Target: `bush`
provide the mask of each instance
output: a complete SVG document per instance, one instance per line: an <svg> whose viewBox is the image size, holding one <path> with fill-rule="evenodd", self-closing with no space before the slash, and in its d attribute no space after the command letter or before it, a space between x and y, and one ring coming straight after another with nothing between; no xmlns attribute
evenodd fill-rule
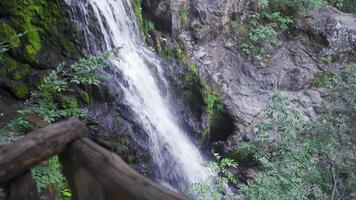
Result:
<svg viewBox="0 0 356 200"><path fill-rule="evenodd" d="M7 125L7 128L14 132L23 133L34 125L25 120L25 116L32 113L35 113L45 121L50 123L62 118L67 118L71 117L84 118L86 114L86 110L79 107L76 97L77 92L76 88L80 88L80 86L97 86L100 84L101 74L96 72L106 66L105 61L117 51L115 48L114 50L84 59L79 60L78 62L72 65L68 66L61 65L44 77L39 84L37 89L32 92L26 108L25 110L18 111L21 115L19 118L11 122Z"/></svg>
<svg viewBox="0 0 356 200"><path fill-rule="evenodd" d="M223 158L218 154L213 152L216 161L206 163L205 166L212 171L212 176L207 179L205 183L198 183L191 185L188 189L186 193L200 200L218 200L230 198L229 194L228 183L230 182L237 185L237 178L228 170L231 168L237 168L237 163L231 159Z"/></svg>
<svg viewBox="0 0 356 200"><path fill-rule="evenodd" d="M250 13L247 21L245 27L248 27L248 31L244 31L246 35L243 35L245 42L240 45L242 52L247 55L253 54L257 60L261 60L263 56L267 51L266 44L272 42L276 39L279 32L286 31L293 22L292 17L294 13L299 14L303 14L313 8L317 6L322 4L323 0L259 0L256 4L256 8Z"/></svg>
<svg viewBox="0 0 356 200"><path fill-rule="evenodd" d="M291 12L289 11L301 12L303 13L308 11L318 6L323 4L323 0L262 0L259 2L263 2L262 5L269 8L272 11L276 11L286 13Z"/></svg>
<svg viewBox="0 0 356 200"><path fill-rule="evenodd" d="M44 77L38 86L37 90L33 91L27 105L27 109L18 111L21 115L19 118L9 123L5 128L17 133L24 133L32 128L36 128L34 124L26 120L26 116L34 113L40 117L45 121L49 123L55 122L57 120L72 117L84 118L86 115L86 111L84 108L80 108L76 98L77 89L81 86L95 86L99 85L102 77L98 71L106 66L105 61L110 58L113 54L117 52L117 48L113 50L103 53L97 56L92 56L88 58L79 60L77 63L69 66L60 65L48 75ZM43 164L32 169L32 174L37 183L38 189L39 191L48 190L56 192L60 199L70 199L71 194L64 181L65 180L60 170L60 165L58 161L58 157L55 156L48 161L48 164L43 165Z"/></svg>
<svg viewBox="0 0 356 200"><path fill-rule="evenodd" d="M353 0L328 0L329 3L342 11L350 13L356 13L356 2Z"/></svg>
<svg viewBox="0 0 356 200"><path fill-rule="evenodd" d="M303 122L298 111L287 97L278 93L274 95L264 113L262 122L258 123L254 129L256 136L251 142L239 144L238 151L246 155L253 155L260 165L254 172L247 185L239 185L240 191L232 196L225 196L218 186L211 185L198 185L196 193L207 199L214 199L218 191L223 199L244 199L255 200L294 199L298 200L311 199L335 199L355 199L354 189L356 185L356 175L354 169L355 153L354 155L356 108L356 67L347 67L341 74L336 74L328 80L327 90L323 96L325 101L324 113L314 120L307 123Z"/></svg>

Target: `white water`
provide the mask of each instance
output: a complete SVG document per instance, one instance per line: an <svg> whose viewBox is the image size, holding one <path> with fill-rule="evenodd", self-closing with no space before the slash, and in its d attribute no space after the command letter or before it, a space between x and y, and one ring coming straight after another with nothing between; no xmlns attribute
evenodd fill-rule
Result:
<svg viewBox="0 0 356 200"><path fill-rule="evenodd" d="M87 0L92 8L99 23L101 32L104 37L106 49L120 46L124 47L120 51L120 60L113 60L112 62L118 70L122 72L125 81L121 80L117 81L120 86L124 91L126 102L133 110L136 116L149 136L149 140L150 152L156 166L157 178L163 185L179 190L183 190L190 184L204 181L209 175L207 171L202 165L203 159L198 149L190 140L182 129L178 126L174 111L169 102L168 98L161 95L160 90L150 68L155 67L158 72L158 77L163 80L159 84L166 83L162 74L162 69L160 63L151 52L146 49L141 41L130 4L130 0ZM81 9L87 9L87 5L82 4ZM121 83L125 82L125 86Z"/></svg>

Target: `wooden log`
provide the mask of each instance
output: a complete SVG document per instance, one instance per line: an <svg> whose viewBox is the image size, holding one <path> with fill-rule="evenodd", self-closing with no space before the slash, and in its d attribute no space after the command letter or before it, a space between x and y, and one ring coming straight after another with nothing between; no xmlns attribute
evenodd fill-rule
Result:
<svg viewBox="0 0 356 200"><path fill-rule="evenodd" d="M76 119L71 119L50 125L41 129L36 130L26 135L14 143L6 145L0 146L0 185L7 182L26 171L37 164L63 151L68 143L88 133L87 129L83 123Z"/></svg>
<svg viewBox="0 0 356 200"><path fill-rule="evenodd" d="M9 195L8 199L11 200L40 200L37 190L36 184L33 179L30 171L27 171L24 175L10 182L8 188L9 186Z"/></svg>
<svg viewBox="0 0 356 200"><path fill-rule="evenodd" d="M100 183L84 169L80 167L77 163L73 162L72 160L61 154L60 159L62 166L62 171L65 176L71 190L72 195L71 198L73 200L80 200L78 199L87 200L112 200L104 195L105 193Z"/></svg>
<svg viewBox="0 0 356 200"><path fill-rule="evenodd" d="M61 155L64 159L68 159L87 171L90 175L94 177L97 182L101 184L104 191L106 200L182 200L188 198L184 196L171 191L157 184L132 169L117 155L105 149L84 137L73 142ZM76 184L76 192L81 191L88 191L88 188L84 188L80 189L81 184L77 182ZM85 198L81 198L79 193L77 199L81 200ZM74 178L72 177L67 177L68 181ZM61 164L65 166L66 162Z"/></svg>

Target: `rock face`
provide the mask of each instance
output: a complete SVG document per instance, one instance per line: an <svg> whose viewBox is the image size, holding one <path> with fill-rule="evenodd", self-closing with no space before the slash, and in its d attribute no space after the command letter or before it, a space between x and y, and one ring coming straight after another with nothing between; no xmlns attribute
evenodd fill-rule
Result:
<svg viewBox="0 0 356 200"><path fill-rule="evenodd" d="M25 107L24 102L29 96L32 89L36 87L36 83L45 75L61 63L71 64L82 57L101 52L103 48L102 35L94 18L89 20L93 21L89 30L93 33L88 37L84 37L84 29L80 20L85 18L77 6L85 6L86 1L81 1L75 6L70 6L62 0L47 1L27 0L13 0L9 1L0 1L0 43L5 42L8 49L0 59L0 129L9 122L18 117L17 111ZM91 132L90 137L99 144L119 154L138 171L149 176L149 155L144 142L132 140L132 135L141 133L139 129L131 119L127 110L121 104L122 98L112 99L110 80L104 82L101 88L85 88L89 95L85 101L79 96L80 105L91 103L88 108L91 121L89 125ZM94 16L91 9L88 17ZM0 136L0 144L5 143ZM71 16L74 12L78 16ZM121 96L120 92L114 96Z"/></svg>
<svg viewBox="0 0 356 200"><path fill-rule="evenodd" d="M345 14L331 7L326 6L309 13L305 18L299 20L292 28L297 34L293 35L281 34L276 45L270 47L269 56L257 62L245 56L240 50L235 32L240 30L233 30L231 25L232 19L241 22L245 20L247 11L254 5L249 1L215 1L205 0L179 1L157 0L145 7L154 19L165 15L164 20L167 24L170 17L171 21L169 32L175 40L183 42L193 62L197 64L200 78L220 94L225 105L233 117L237 132L226 140L227 146L232 147L245 138L253 137L251 127L264 109L269 99L277 90L289 96L292 101L297 104L305 120L312 118L317 114L322 100L320 96L321 88L317 87L313 83L316 77L323 75L326 71L338 71L345 65L356 62L355 57L356 47L355 43L356 33L355 29L356 23L356 16L352 14ZM187 10L189 14L188 20L183 20L182 15ZM168 9L162 9L163 5Z"/></svg>
<svg viewBox="0 0 356 200"><path fill-rule="evenodd" d="M43 1L43 2L32 0L16 0L12 1L0 1L0 43L4 43L7 47L8 51L3 55L0 61L0 87L6 88L15 96L20 99L24 99L28 97L31 89L39 78L48 72L46 71L55 67L62 62L72 62L80 57L79 50L79 42L78 37L80 30L78 30L68 21L65 4L61 1Z"/></svg>

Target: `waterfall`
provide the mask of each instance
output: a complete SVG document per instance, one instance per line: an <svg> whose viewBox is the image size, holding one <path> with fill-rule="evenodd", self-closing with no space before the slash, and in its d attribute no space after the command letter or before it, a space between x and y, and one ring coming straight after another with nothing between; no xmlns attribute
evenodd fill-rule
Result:
<svg viewBox="0 0 356 200"><path fill-rule="evenodd" d="M121 74L124 80L115 80L124 93L125 99L125 103L133 110L136 117L140 122L143 129L149 137L149 148L157 173L156 178L160 183L176 190L183 191L190 184L204 181L208 177L209 173L202 165L204 161L201 154L195 145L191 142L189 138L182 128L178 125L174 108L170 103L167 95L162 95L160 88L164 87L169 88L168 84L163 75L163 70L159 59L144 46L139 35L138 28L129 0L66 0L69 6L75 3L81 5L79 7L84 18L89 7L94 14L102 36L104 50L122 46L119 60L112 59L112 63ZM91 25L90 20L86 19L84 20L86 27ZM86 39L87 44L87 48L92 48L89 39ZM86 35L90 36L90 31L86 30Z"/></svg>

